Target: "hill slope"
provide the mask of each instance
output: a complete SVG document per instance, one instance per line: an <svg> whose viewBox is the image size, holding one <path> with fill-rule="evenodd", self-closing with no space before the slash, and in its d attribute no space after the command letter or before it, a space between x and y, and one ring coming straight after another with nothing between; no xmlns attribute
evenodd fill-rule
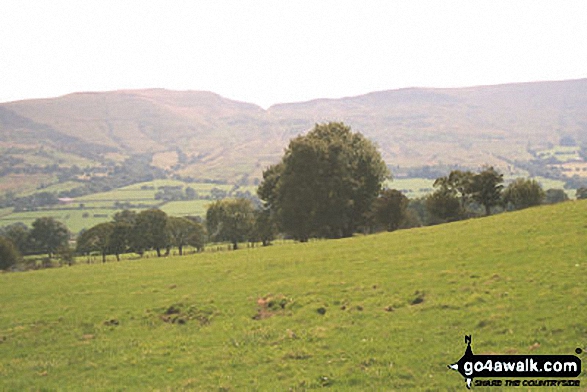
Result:
<svg viewBox="0 0 587 392"><path fill-rule="evenodd" d="M186 91L182 92L157 89L93 93L78 93L52 99L22 101L0 104L0 148L17 147L36 151L41 145L99 160L114 152L124 155L143 153L163 154L164 167L172 168L172 172L199 178L215 178L233 181L244 176L258 177L265 166L278 160L289 139L309 129L317 122L344 121L378 143L387 162L395 166L408 167L443 164L456 164L475 167L484 163L506 166L515 160L531 160L528 148L536 149L558 144L562 137L570 137L579 142L587 143L587 79L556 82L543 82L451 89L416 88L377 92L355 97L276 105L266 110L254 105L230 100L208 92Z"/></svg>
<svg viewBox="0 0 587 392"><path fill-rule="evenodd" d="M573 354L576 348L587 348L587 290L582 278L586 272L587 203L581 200L445 225L349 239L274 246L268 248L94 265L78 265L70 268L0 275L0 386L4 389L86 389L301 390L332 386L335 390L464 389L462 377L445 367L462 356L464 334L472 334L475 353Z"/></svg>

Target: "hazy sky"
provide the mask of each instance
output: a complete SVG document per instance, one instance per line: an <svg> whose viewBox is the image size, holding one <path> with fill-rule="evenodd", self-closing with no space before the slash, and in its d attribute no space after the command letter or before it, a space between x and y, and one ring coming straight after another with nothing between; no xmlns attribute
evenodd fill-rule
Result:
<svg viewBox="0 0 587 392"><path fill-rule="evenodd" d="M72 92L158 87L180 90L209 90L229 98L255 103L265 107L275 103L357 95L372 91L414 86L452 87L527 81L587 78L587 2L558 0L454 1L344 1L213 0L207 1L103 1L54 1L2 0L0 4L0 102L29 98L58 96Z"/></svg>

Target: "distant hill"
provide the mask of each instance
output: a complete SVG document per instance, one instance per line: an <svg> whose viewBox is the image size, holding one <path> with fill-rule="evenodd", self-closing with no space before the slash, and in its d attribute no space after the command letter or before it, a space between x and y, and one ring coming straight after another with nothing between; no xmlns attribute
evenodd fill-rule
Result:
<svg viewBox="0 0 587 392"><path fill-rule="evenodd" d="M581 144L587 143L587 79L566 81L527 83L452 89L413 88L378 92L342 99L320 99L306 102L275 105L266 110L256 105L230 100L210 92L188 91L171 91L158 89L72 94L57 98L20 101L0 104L0 148L4 154L23 156L50 152L60 158L53 161L59 165L99 165L108 160L120 160L134 154L151 153L155 164L173 173L196 178L214 178L233 182L243 178L258 178L264 167L277 161L291 138L310 129L317 122L342 121L377 142L387 163L397 172L412 167L443 165L459 165L473 168L486 163L503 167L515 165L515 161L528 161L532 159L530 151L558 146L562 138Z"/></svg>

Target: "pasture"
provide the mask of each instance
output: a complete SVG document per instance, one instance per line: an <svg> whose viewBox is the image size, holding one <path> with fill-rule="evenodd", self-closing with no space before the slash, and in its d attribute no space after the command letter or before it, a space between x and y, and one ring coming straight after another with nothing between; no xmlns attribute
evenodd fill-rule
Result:
<svg viewBox="0 0 587 392"><path fill-rule="evenodd" d="M446 367L464 354L464 334L472 334L474 353L574 354L576 348L587 349L587 287L582 280L587 271L587 201L570 202L443 225L339 240L281 244L269 247L164 258L140 259L0 275L0 390L303 390L325 388L336 390L464 390L463 377ZM580 383L587 382L584 372Z"/></svg>

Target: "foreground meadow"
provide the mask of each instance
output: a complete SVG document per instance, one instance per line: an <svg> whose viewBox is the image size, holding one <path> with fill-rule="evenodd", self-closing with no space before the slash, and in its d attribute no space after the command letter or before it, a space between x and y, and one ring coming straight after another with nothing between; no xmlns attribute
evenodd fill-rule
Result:
<svg viewBox="0 0 587 392"><path fill-rule="evenodd" d="M292 243L269 247L177 257L124 261L0 275L0 390L303 390L327 387L337 390L464 390L463 378L446 367L464 354L464 334L472 334L474 353L571 354L587 345L587 284L587 202L571 202L438 226L339 240Z"/></svg>

